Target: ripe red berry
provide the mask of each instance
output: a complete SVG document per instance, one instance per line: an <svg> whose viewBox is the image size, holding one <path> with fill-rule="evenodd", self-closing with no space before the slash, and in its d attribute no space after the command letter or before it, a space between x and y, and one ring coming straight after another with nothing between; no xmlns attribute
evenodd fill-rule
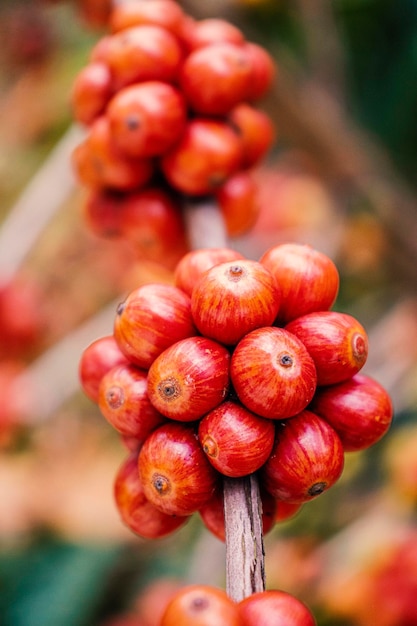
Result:
<svg viewBox="0 0 417 626"><path fill-rule="evenodd" d="M239 602L238 607L243 620L242 626L316 626L316 622L312 614L305 604L292 595L284 591L278 590L266 590L268 591L254 593Z"/></svg>
<svg viewBox="0 0 417 626"><path fill-rule="evenodd" d="M99 338L88 345L83 351L80 358L78 370L80 382L84 392L90 399L97 403L98 401L100 383L104 375L115 366L121 364L127 364L127 360L124 354L120 350L113 336L113 335Z"/></svg>
<svg viewBox="0 0 417 626"><path fill-rule="evenodd" d="M172 0L152 0L145 2L122 2L115 5L110 17L110 28L112 32L117 32L135 26L146 25L157 25L167 30L176 35L180 35L182 31L182 27L185 16L183 11L179 4Z"/></svg>
<svg viewBox="0 0 417 626"><path fill-rule="evenodd" d="M90 62L78 73L73 84L70 96L71 100L72 112L75 120L82 124L89 125L99 116L103 114L112 94L111 74L107 64L100 62Z"/></svg>
<svg viewBox="0 0 417 626"><path fill-rule="evenodd" d="M144 538L151 539L156 539L170 534L188 521L187 517L164 514L148 501L144 493L143 486L139 478L137 460L139 452L132 452L123 462L117 473L114 485L114 496L117 509L124 524L134 533Z"/></svg>
<svg viewBox="0 0 417 626"><path fill-rule="evenodd" d="M296 416L276 425L276 440L271 454L261 471L261 481L265 488L277 499L292 502L305 502L316 497L332 486L339 478L343 470L344 462L344 450L340 439L335 430L323 419L308 410L304 410Z"/></svg>
<svg viewBox="0 0 417 626"><path fill-rule="evenodd" d="M256 471L265 463L269 456L274 442L275 430L274 423L270 420L261 418L235 402L227 401L221 403L218 407L207 413L199 423L198 432L199 441L211 464L222 474L231 477L245 476Z"/></svg>
<svg viewBox="0 0 417 626"><path fill-rule="evenodd" d="M242 235L252 228L256 221L259 214L259 206L257 196L257 186L253 178L249 172L245 171L239 171L233 175L216 191L215 196L218 202L221 213L223 217L227 233L231 237L236 237Z"/></svg>
<svg viewBox="0 0 417 626"><path fill-rule="evenodd" d="M128 28L114 34L110 38L105 52L108 65L112 74L114 91L116 91L128 85L138 82L152 80L157 80L169 82L176 82L183 56L178 39L166 29L156 25L145 24Z"/></svg>
<svg viewBox="0 0 417 626"><path fill-rule="evenodd" d="M173 286L160 284L150 284L140 286L128 295L124 302L118 306L114 327L114 336L121 350L132 363L144 369L148 369L157 356L174 343L182 339L195 335L196 331L191 314L190 298L179 289Z"/></svg>
<svg viewBox="0 0 417 626"><path fill-rule="evenodd" d="M147 157L158 156L166 152L182 135L186 121L186 105L181 92L168 83L154 80L143 82L123 88L109 102L107 113L110 123L111 136L118 149L124 154L131 157Z"/></svg>
<svg viewBox="0 0 417 626"><path fill-rule="evenodd" d="M179 591L171 600L166 608L161 620L160 626L242 626L241 620L237 606L227 595L223 590L217 588L204 585L190 585Z"/></svg>
<svg viewBox="0 0 417 626"><path fill-rule="evenodd" d="M241 159L241 143L237 135L226 122L215 119L194 118L188 122L182 137L176 145L166 154L161 157L161 166L164 174L170 185L184 194L198 196L212 193L216 188L220 186L239 168Z"/></svg>
<svg viewBox="0 0 417 626"><path fill-rule="evenodd" d="M339 287L339 273L333 261L326 255L310 246L296 243L284 243L271 248L262 255L260 262L268 268L275 277L282 291L282 302L278 316L279 322L286 323L300 316L311 312L327 310L332 306L337 296Z"/></svg>
<svg viewBox="0 0 417 626"><path fill-rule="evenodd" d="M82 208L85 222L88 227L95 235L108 238L113 237L121 237L121 232L120 217L121 207L127 196L125 193L114 190L100 188L94 189L89 190Z"/></svg>
<svg viewBox="0 0 417 626"><path fill-rule="evenodd" d="M159 510L168 514L181 516L190 515L198 510L213 496L218 480L218 474L208 461L198 441L195 431L192 426L179 423L169 422L152 432L145 441L140 451L138 460L139 476L142 483L145 495Z"/></svg>
<svg viewBox="0 0 417 626"><path fill-rule="evenodd" d="M222 115L226 114L241 101L245 99L249 92L252 69L251 61L243 46L225 42L202 47L190 53L183 63L180 76L180 84L187 100L192 110L200 114L209 115Z"/></svg>
<svg viewBox="0 0 417 626"><path fill-rule="evenodd" d="M228 119L236 131L237 131L242 142L242 167L249 168L259 163L271 147L275 137L275 129L271 118L264 112L244 102L241 102L229 112Z"/></svg>
<svg viewBox="0 0 417 626"><path fill-rule="evenodd" d="M355 376L344 382L330 386L319 388L316 393L310 406L311 410L325 419L336 431L340 437L345 451L363 450L373 445L385 435L391 424L393 416L393 406L388 393L379 383L368 376L357 374Z"/></svg>
<svg viewBox="0 0 417 626"><path fill-rule="evenodd" d="M243 259L242 255L234 249L226 248L201 248L196 250L192 250L185 254L179 261L174 270L174 284L190 296L195 285L205 271L218 264L223 262Z"/></svg>
<svg viewBox="0 0 417 626"><path fill-rule="evenodd" d="M157 409L164 415L172 419L187 422L196 420L221 403L227 394L229 386L229 374L230 354L225 347L205 337L196 336L179 341L164 351L150 366L148 374L148 392L150 400Z"/></svg>
<svg viewBox="0 0 417 626"><path fill-rule="evenodd" d="M349 379L361 369L366 361L368 353L368 338L363 326L353 317L345 313L326 311L320 311L307 314L297 318L285 326L286 330L295 335L304 343L316 366L317 374L317 385L323 385L334 384Z"/></svg>
<svg viewBox="0 0 417 626"><path fill-rule="evenodd" d="M235 344L247 333L259 327L271 325L275 319L280 305L280 292L275 280L267 269L259 263L248 259L237 261L230 261L219 264L206 271L194 287L191 298L191 304L193 319L199 331L204 335L223 343L231 345Z"/></svg>
<svg viewBox="0 0 417 626"><path fill-rule="evenodd" d="M279 523L287 520L293 517L298 513L301 508L303 503L299 502L288 502L280 500L275 500L276 508L275 521Z"/></svg>
<svg viewBox="0 0 417 626"><path fill-rule="evenodd" d="M271 56L263 47L256 43L252 42L245 42L245 50L251 59L252 67L251 86L249 99L253 101L262 98L270 88L274 80L276 73L276 68L273 60Z"/></svg>
<svg viewBox="0 0 417 626"><path fill-rule="evenodd" d="M193 50L213 44L218 43L223 43L227 42L239 45L244 43L245 39L241 30L237 27L224 19L218 18L207 18L198 20L186 22L183 27L182 36L183 41L188 50Z"/></svg>
<svg viewBox="0 0 417 626"><path fill-rule="evenodd" d="M233 386L241 402L250 410L264 417L275 419L284 419L295 415L304 409L312 399L316 388L316 371L313 360L300 340L286 330L275 327L263 327L245 335L235 348L232 356L230 373Z"/></svg>
<svg viewBox="0 0 417 626"><path fill-rule="evenodd" d="M99 388L98 404L102 414L113 427L120 433L126 436L133 437L139 440L144 440L151 431L166 420L150 402L147 391L147 373L130 364L122 364L114 367L103 376Z"/></svg>

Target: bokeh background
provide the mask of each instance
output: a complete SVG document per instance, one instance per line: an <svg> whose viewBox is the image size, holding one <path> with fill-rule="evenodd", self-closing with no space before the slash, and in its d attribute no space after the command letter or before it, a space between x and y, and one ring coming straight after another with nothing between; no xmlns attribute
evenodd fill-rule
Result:
<svg viewBox="0 0 417 626"><path fill-rule="evenodd" d="M79 133L72 121L68 95L77 72L85 65L91 48L106 31L109 3L105 0L1 0L0 11L0 473L0 624L13 626L156 626L158 613L172 590L191 581L224 586L224 545L207 532L197 517L171 537L149 543L124 529L113 504L113 479L126 451L94 405L80 391L77 375L79 351L95 338L111 333L115 304L141 282L172 280L172 269L160 258L148 258L120 240L103 238L88 230L82 215L85 192L74 179L68 157ZM348 455L345 471L338 484L265 536L267 586L290 591L311 605L320 626L417 626L417 294L417 206L416 183L417 137L417 4L416 0L213 0L207 3L189 0L180 4L194 17L224 17L240 27L248 38L265 46L276 60L278 70L276 83L262 105L277 125L277 143L256 174L259 185L259 219L251 231L231 240L230 244L256 260L269 246L282 241L307 242L333 257L341 273L341 289L335 308L356 315L370 334L370 355L364 370L388 388L395 406L395 420L387 437L367 451Z"/></svg>

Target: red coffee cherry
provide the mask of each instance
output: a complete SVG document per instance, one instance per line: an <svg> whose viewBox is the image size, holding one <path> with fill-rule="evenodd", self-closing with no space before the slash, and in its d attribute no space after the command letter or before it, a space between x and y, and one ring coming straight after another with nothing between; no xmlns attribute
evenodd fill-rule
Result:
<svg viewBox="0 0 417 626"><path fill-rule="evenodd" d="M217 588L204 585L190 585L179 591L168 604L160 622L160 626L242 626L241 620L237 606L227 595L223 590Z"/></svg>
<svg viewBox="0 0 417 626"><path fill-rule="evenodd" d="M170 84L159 81L148 81L123 88L113 97L108 106L107 113L109 119L112 138L118 149L124 154L131 157L144 157L159 156L168 150L181 137L186 121L186 106L182 94Z"/></svg>
<svg viewBox="0 0 417 626"><path fill-rule="evenodd" d="M91 49L89 57L89 62L96 63L96 62L103 63L107 65L108 51L110 47L110 43L112 40L112 35L103 35L95 44Z"/></svg>
<svg viewBox="0 0 417 626"><path fill-rule="evenodd" d="M259 206L257 196L257 186L253 178L249 172L245 171L239 171L230 177L215 193L224 221L227 232L230 237L237 237L242 235L253 227L259 215Z"/></svg>
<svg viewBox="0 0 417 626"><path fill-rule="evenodd" d="M223 184L228 177L239 169L241 157L241 142L236 134L227 123L219 120L211 119L195 118L188 122L182 137L176 145L166 154L161 157L161 166L164 174L170 185L184 194L198 196L212 193L215 189Z"/></svg>
<svg viewBox="0 0 417 626"><path fill-rule="evenodd" d="M97 403L98 401L100 383L104 375L116 365L129 363L126 358L119 348L113 336L113 335L99 338L88 345L83 351L80 358L78 369L79 377L82 388L85 394L93 401Z"/></svg>
<svg viewBox="0 0 417 626"><path fill-rule="evenodd" d="M275 137L275 129L271 118L265 113L244 102L241 102L231 110L228 116L229 121L240 137L242 144L242 167L249 168L259 163L267 153L273 144Z"/></svg>
<svg viewBox="0 0 417 626"><path fill-rule="evenodd" d="M247 597L238 603L238 606L243 622L242 626L316 626L316 621L307 606L295 597L285 591L277 590L267 590L267 591L255 593Z"/></svg>
<svg viewBox="0 0 417 626"><path fill-rule="evenodd" d="M222 474L231 477L245 476L258 470L267 460L274 444L275 428L273 422L258 416L236 403L231 401L221 402L218 407L206 414L199 423L198 432L199 441L211 464Z"/></svg>
<svg viewBox="0 0 417 626"><path fill-rule="evenodd" d="M295 335L304 343L316 366L317 374L317 385L323 385L334 384L349 379L361 369L366 361L368 353L368 338L363 326L353 317L345 313L326 311L319 311L304 315L295 319L285 326L286 330Z"/></svg>
<svg viewBox="0 0 417 626"><path fill-rule="evenodd" d="M250 81L252 73L252 65L249 57L242 46L227 42L210 45L200 48L190 53L183 63L180 76L180 84L192 110L200 114L209 115L223 115L227 113L242 100L245 99L250 89Z"/></svg>
<svg viewBox="0 0 417 626"><path fill-rule="evenodd" d="M191 298L191 304L193 319L199 331L204 335L226 344L231 345L235 344L247 333L256 328L272 324L277 314L280 303L280 292L274 279L268 270L255 261L244 259L238 261L231 261L219 264L206 271L194 287Z"/></svg>
<svg viewBox="0 0 417 626"><path fill-rule="evenodd" d="M344 462L344 452L342 443L336 432L327 422L308 410L304 410L296 416L276 425L276 440L271 454L261 471L261 480L264 487L277 499L292 502L305 502L316 497L332 486L339 478L343 470Z"/></svg>
<svg viewBox="0 0 417 626"><path fill-rule="evenodd" d="M146 2L123 2L115 5L110 17L109 25L112 32L116 32L124 30L131 27L145 25L157 25L169 31L175 35L180 35L182 31L182 27L185 16L183 11L179 4L172 0L149 0Z"/></svg>
<svg viewBox="0 0 417 626"><path fill-rule="evenodd" d="M126 86L137 82L155 80L170 82L176 82L183 56L179 42L176 37L164 28L156 25L142 25L125 29L112 35L108 43L106 53L106 59L112 75L114 91L116 91Z"/></svg>
<svg viewBox="0 0 417 626"><path fill-rule="evenodd" d="M151 431L166 420L150 402L147 391L147 372L141 370L130 364L122 364L114 367L103 376L99 388L98 404L101 412L108 422L120 433L126 436L133 437L139 440L144 440Z"/></svg>
<svg viewBox="0 0 417 626"><path fill-rule="evenodd" d="M278 318L279 322L286 323L309 312L328 310L333 305L338 293L339 285L339 273L333 261L326 255L310 246L296 243L284 243L271 248L262 255L260 262L271 271L280 286L283 296Z"/></svg>
<svg viewBox="0 0 417 626"><path fill-rule="evenodd" d="M191 314L190 298L180 290L174 286L159 284L149 284L141 286L129 294L123 303L118 306L114 327L114 336L121 350L132 363L144 369L148 369L157 356L174 343L182 339L195 335L196 331Z"/></svg>
<svg viewBox="0 0 417 626"><path fill-rule="evenodd" d="M363 450L375 444L386 434L392 422L393 414L393 406L388 393L379 383L368 376L357 374L355 376L344 382L327 387L323 387L318 389L310 406L311 410L326 420L337 432L342 442L345 451Z"/></svg>
<svg viewBox="0 0 417 626"><path fill-rule="evenodd" d="M187 422L196 420L222 402L227 394L229 386L229 374L230 354L225 347L205 337L196 336L179 341L164 351L150 366L148 374L148 394L151 402L162 414L172 419Z"/></svg>
<svg viewBox="0 0 417 626"><path fill-rule="evenodd" d="M89 134L74 150L72 154L72 162L77 175L82 184L92 188L109 188L126 191L141 187L149 181L154 171L154 165L150 159L129 159L121 155L112 141L108 118L104 115L96 119L90 127Z"/></svg>
<svg viewBox="0 0 417 626"><path fill-rule="evenodd" d="M276 72L275 64L271 56L263 47L256 43L252 42L246 42L244 47L247 53L251 57L252 71L250 93L248 97L251 101L258 100L263 97L270 88L275 78Z"/></svg>
<svg viewBox="0 0 417 626"><path fill-rule="evenodd" d="M121 236L120 212L126 197L129 197L125 193L114 190L101 188L95 189L94 188L89 190L82 207L84 220L89 229L97 236L108 238Z"/></svg>
<svg viewBox="0 0 417 626"><path fill-rule="evenodd" d="M275 500L276 508L275 521L278 523L286 521L292 518L299 512L302 507L303 503L299 502L288 502L280 500Z"/></svg>
<svg viewBox="0 0 417 626"><path fill-rule="evenodd" d="M70 95L72 111L74 119L80 123L86 125L90 124L103 113L112 95L112 86L110 70L105 63L97 62L91 62L80 70L74 81Z"/></svg>
<svg viewBox="0 0 417 626"><path fill-rule="evenodd" d="M240 260L244 258L240 253L233 249L225 248L201 248L196 250L192 250L185 254L179 261L174 270L174 279L175 285L190 296L195 285L205 271L218 264L227 261Z"/></svg>
<svg viewBox="0 0 417 626"><path fill-rule="evenodd" d="M199 20L191 20L184 23L182 33L182 38L185 45L189 51L214 44L227 42L239 45L245 43L245 37L240 29L226 20L219 18L206 18Z"/></svg>
<svg viewBox="0 0 417 626"><path fill-rule="evenodd" d="M290 333L283 329L274 327L264 327L247 334L237 345L232 356L230 373L233 386L241 402L251 411L266 418L283 419L296 415L308 405L314 394L316 387L316 371L314 363L303 343Z"/></svg>
<svg viewBox="0 0 417 626"><path fill-rule="evenodd" d="M139 453L138 463L139 475L146 496L158 509L167 514L183 516L192 514L202 507L212 496L216 488L219 475L208 461L199 443L193 427L180 423L169 422L151 433L144 443Z"/></svg>
<svg viewBox="0 0 417 626"><path fill-rule="evenodd" d="M156 539L170 534L187 522L188 518L184 516L174 516L163 513L147 500L138 473L138 452L132 452L122 463L116 475L114 486L114 496L117 509L124 524L134 533L146 539Z"/></svg>

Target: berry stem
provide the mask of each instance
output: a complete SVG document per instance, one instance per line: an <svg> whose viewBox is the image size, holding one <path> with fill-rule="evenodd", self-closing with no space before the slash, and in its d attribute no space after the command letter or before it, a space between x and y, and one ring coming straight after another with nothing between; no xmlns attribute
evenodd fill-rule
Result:
<svg viewBox="0 0 417 626"><path fill-rule="evenodd" d="M262 526L262 507L260 498L258 481L255 474L238 478L225 478L223 483L226 541L226 589L228 594L234 601L238 602L251 594L265 590L265 579L264 550Z"/></svg>

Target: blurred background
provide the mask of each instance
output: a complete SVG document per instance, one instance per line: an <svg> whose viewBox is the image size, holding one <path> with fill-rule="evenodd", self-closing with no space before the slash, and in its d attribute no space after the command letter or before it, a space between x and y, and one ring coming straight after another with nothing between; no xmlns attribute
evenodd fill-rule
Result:
<svg viewBox="0 0 417 626"><path fill-rule="evenodd" d="M121 240L97 235L84 222L85 191L74 180L69 155L79 139L79 129L73 125L69 96L75 76L86 63L92 47L105 34L110 0L2 0L0 11L0 375L0 623L5 626L156 626L160 608L176 587L192 581L224 586L224 545L207 532L197 516L170 538L149 542L136 537L122 525L113 502L113 478L126 453L118 437L79 388L77 368L81 350L97 337L111 333L115 304L142 282L172 280L172 270L163 255L147 256ZM224 17L242 29L248 39L262 44L276 60L278 71L274 87L261 104L277 125L277 142L257 172L259 216L252 230L230 239L231 245L255 260L274 243L289 241L309 243L335 259L342 279L336 309L350 313L362 322L370 336L370 355L364 370L387 388L394 401L395 417L390 433L370 450L348 454L344 473L338 484L265 536L267 586L288 590L311 605L320 626L417 626L417 294L417 205L416 182L417 136L417 1L411 0L212 0L206 3L187 0L183 8L196 18Z"/></svg>

